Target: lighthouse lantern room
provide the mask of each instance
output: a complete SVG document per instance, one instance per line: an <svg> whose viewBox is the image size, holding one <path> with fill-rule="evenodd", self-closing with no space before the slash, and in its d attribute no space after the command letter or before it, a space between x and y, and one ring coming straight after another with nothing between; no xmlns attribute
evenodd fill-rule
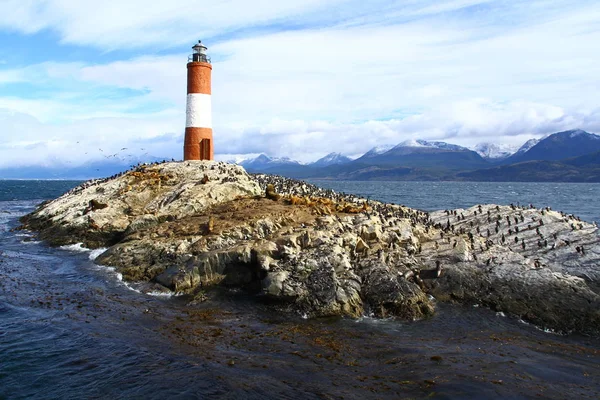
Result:
<svg viewBox="0 0 600 400"><path fill-rule="evenodd" d="M200 41L191 48L194 50L194 53L188 57L188 62L201 62L210 63L210 58L206 55L207 47L202 44L201 41Z"/></svg>

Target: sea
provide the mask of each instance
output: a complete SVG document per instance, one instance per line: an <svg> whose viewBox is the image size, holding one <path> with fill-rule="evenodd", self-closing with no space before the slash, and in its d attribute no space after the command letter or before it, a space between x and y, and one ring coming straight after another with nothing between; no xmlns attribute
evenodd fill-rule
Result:
<svg viewBox="0 0 600 400"><path fill-rule="evenodd" d="M366 314L360 318L311 318L283 312L265 299L236 290L220 289L208 292L206 301L197 303L188 298L159 292L142 293L125 281L116 270L93 262L103 249L90 250L77 245L53 248L38 240L33 232L17 230L19 217L33 210L43 200L55 198L79 183L75 181L0 181L0 399L450 399L600 399L600 338L575 334L563 335L475 304L455 305L437 303L435 317L416 321L374 318ZM600 221L600 184L530 183L400 182L356 182L312 181L321 186L370 198L426 210L470 207L479 203L532 204L572 213L588 221Z"/></svg>

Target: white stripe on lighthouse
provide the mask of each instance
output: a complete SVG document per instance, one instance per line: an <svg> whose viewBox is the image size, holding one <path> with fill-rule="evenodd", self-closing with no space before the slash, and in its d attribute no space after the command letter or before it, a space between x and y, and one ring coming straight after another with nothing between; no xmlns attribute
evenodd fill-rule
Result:
<svg viewBox="0 0 600 400"><path fill-rule="evenodd" d="M211 103L211 95L207 94L193 93L187 94L186 119L186 127L203 128L212 128Z"/></svg>

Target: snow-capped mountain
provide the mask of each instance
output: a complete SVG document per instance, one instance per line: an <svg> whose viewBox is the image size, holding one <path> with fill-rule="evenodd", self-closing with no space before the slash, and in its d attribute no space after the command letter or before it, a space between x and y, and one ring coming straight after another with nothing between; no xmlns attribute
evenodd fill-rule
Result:
<svg viewBox="0 0 600 400"><path fill-rule="evenodd" d="M244 154L240 154L238 155L229 155L228 158L224 159L220 158L222 159L216 158L216 159L220 161L224 161L231 164L237 164L241 165L244 161L256 158L257 156L253 154L248 155Z"/></svg>
<svg viewBox="0 0 600 400"><path fill-rule="evenodd" d="M411 139L402 142L396 145L383 145L375 147L370 150L357 160L366 160L387 155L405 155L413 153L417 153L443 151L470 151L467 148L460 146L439 141L429 141L418 139L417 140Z"/></svg>
<svg viewBox="0 0 600 400"><path fill-rule="evenodd" d="M582 156L589 153L600 151L600 136L595 134L589 133L579 129L559 132L546 136L536 141L533 139L527 142L513 155L503 162L515 163L538 160L553 161Z"/></svg>
<svg viewBox="0 0 600 400"><path fill-rule="evenodd" d="M261 172L281 175L296 178L322 178L352 180L448 180L505 181L586 181L595 182L599 179L600 136L580 130L571 130L552 134L539 139L532 139L526 142L515 153L516 147L492 143L479 143L471 149L462 146L440 141L416 140L406 140L394 146L386 145L374 147L357 159L352 160L337 153L332 153L311 164L302 164L288 158L275 158L262 155L240 162L249 172Z"/></svg>
<svg viewBox="0 0 600 400"><path fill-rule="evenodd" d="M581 129L573 129L575 130L571 130L557 133L560 134L566 135L570 138L574 138L580 136L584 136L588 137L593 140L600 140L600 136L596 134L590 133L587 132Z"/></svg>
<svg viewBox="0 0 600 400"><path fill-rule="evenodd" d="M504 159L510 156L516 152L519 147L505 144L498 144L483 142L475 145L472 149L485 159L495 160L499 160Z"/></svg>
<svg viewBox="0 0 600 400"><path fill-rule="evenodd" d="M243 161L238 164L242 166L249 172L264 171L273 168L284 166L295 165L301 165L301 163L295 160L293 160L287 157L270 157L264 154L260 154L260 155L254 158L248 159Z"/></svg>
<svg viewBox="0 0 600 400"><path fill-rule="evenodd" d="M316 167L323 167L331 165L342 164L352 161L350 158L339 153L332 152L318 160L310 164L311 166Z"/></svg>
<svg viewBox="0 0 600 400"><path fill-rule="evenodd" d="M388 145L381 145L374 147L361 156L361 158L367 158L376 156L384 153L390 150L395 147L395 145L391 145L387 144Z"/></svg>
<svg viewBox="0 0 600 400"><path fill-rule="evenodd" d="M377 154L372 150L356 160L355 163L361 164L383 166L387 168L391 167L416 168L430 168L437 169L442 168L455 170L459 169L478 168L486 167L487 163L479 154L462 146L439 141L420 140L407 140L394 146L388 150Z"/></svg>
<svg viewBox="0 0 600 400"><path fill-rule="evenodd" d="M457 145L439 141L428 141L419 139L415 140L411 139L400 143L393 148L396 149L410 147L416 147L438 149L454 151L468 150L467 148Z"/></svg>
<svg viewBox="0 0 600 400"><path fill-rule="evenodd" d="M526 152L533 147L538 143L539 143L541 139L537 139L533 138L524 143L515 153L516 154L521 154Z"/></svg>

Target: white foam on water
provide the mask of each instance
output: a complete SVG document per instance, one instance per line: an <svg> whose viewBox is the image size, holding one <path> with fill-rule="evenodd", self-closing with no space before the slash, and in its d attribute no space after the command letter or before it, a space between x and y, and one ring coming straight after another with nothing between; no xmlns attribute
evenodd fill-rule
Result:
<svg viewBox="0 0 600 400"><path fill-rule="evenodd" d="M90 251L89 259L93 261L107 250L107 248L99 248Z"/></svg>
<svg viewBox="0 0 600 400"><path fill-rule="evenodd" d="M87 252L91 251L91 250L83 246L83 243L75 243L77 244L66 245L58 247L63 250L65 250L77 252Z"/></svg>
<svg viewBox="0 0 600 400"><path fill-rule="evenodd" d="M362 315L362 316L355 319L354 320L355 323L364 323L377 325L378 324L384 324L395 321L393 317L383 318L379 318L377 317L372 313L368 315Z"/></svg>
<svg viewBox="0 0 600 400"><path fill-rule="evenodd" d="M120 274L117 275L121 275L119 281L120 283L128 289L135 292L140 294L144 294L143 292L138 289L137 289L127 282L124 282L122 279L122 275Z"/></svg>
<svg viewBox="0 0 600 400"><path fill-rule="evenodd" d="M144 294L151 296L157 297L168 298L180 296L183 294L181 293L164 292L158 291L151 291L149 292L145 292Z"/></svg>
<svg viewBox="0 0 600 400"><path fill-rule="evenodd" d="M496 311L496 316L499 317L506 317L506 315L501 311L497 312Z"/></svg>
<svg viewBox="0 0 600 400"><path fill-rule="evenodd" d="M85 252L89 252L89 259L93 261L99 256L107 250L107 248L98 248L93 250L83 246L83 243L75 243L77 244L66 245L58 247L63 250L85 253Z"/></svg>
<svg viewBox="0 0 600 400"><path fill-rule="evenodd" d="M136 283L134 282L128 282L123 280L123 275L116 271L115 267L99 264L95 264L94 267L99 270L105 271L111 277L116 278L117 282L129 290L133 291L137 293L151 296L156 297L168 298L180 296L185 293L179 293L156 291L143 291L135 287ZM104 251L107 249L103 249L100 253Z"/></svg>
<svg viewBox="0 0 600 400"><path fill-rule="evenodd" d="M95 264L96 269L105 271L116 278L119 282L123 282L123 276L121 273L117 272L116 271L115 267L98 264Z"/></svg>
<svg viewBox="0 0 600 400"><path fill-rule="evenodd" d="M561 333L549 328L545 328L534 325L534 326L536 329L545 333L561 336L563 336L565 335Z"/></svg>
<svg viewBox="0 0 600 400"><path fill-rule="evenodd" d="M115 267L98 264L94 264L93 268L107 272L107 275L116 278L117 281L128 289L138 293L158 297L169 298L173 296L179 296L184 293L173 293L157 291L143 292L136 288L131 283L123 281L123 276L120 272L116 272ZM89 252L89 258L92 262L99 257L99 256L107 250L107 248L90 249L83 246L83 243L78 243L76 244L61 246L59 248L64 250L76 252L83 252L81 253ZM26 243L40 243L31 241Z"/></svg>
<svg viewBox="0 0 600 400"><path fill-rule="evenodd" d="M20 243L25 245L38 244L42 243L41 241L29 240L24 240L20 241Z"/></svg>
<svg viewBox="0 0 600 400"><path fill-rule="evenodd" d="M527 322L522 319L519 319L518 322L525 325L532 326L536 329L545 333L562 336L564 336L564 334L556 331L552 329L548 328L544 328Z"/></svg>

